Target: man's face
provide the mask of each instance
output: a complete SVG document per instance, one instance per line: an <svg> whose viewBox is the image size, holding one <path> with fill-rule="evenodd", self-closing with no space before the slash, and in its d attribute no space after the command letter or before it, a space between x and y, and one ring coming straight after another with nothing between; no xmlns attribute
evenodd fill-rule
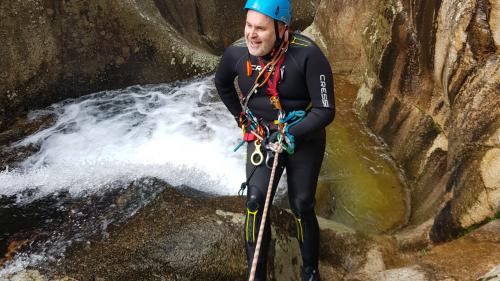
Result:
<svg viewBox="0 0 500 281"><path fill-rule="evenodd" d="M265 15L260 13L253 10L248 10L247 15L245 29L245 37L246 43L248 47L249 53L254 56L263 56L269 53L272 49L274 45L276 38L274 27L274 23L273 19Z"/></svg>

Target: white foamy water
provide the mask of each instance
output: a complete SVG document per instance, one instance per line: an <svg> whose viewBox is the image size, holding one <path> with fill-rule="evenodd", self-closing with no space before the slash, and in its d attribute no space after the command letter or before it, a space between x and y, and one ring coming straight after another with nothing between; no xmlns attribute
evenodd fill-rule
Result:
<svg viewBox="0 0 500 281"><path fill-rule="evenodd" d="M15 195L27 189L36 189L39 196L60 190L68 190L73 194L85 193L116 182L127 182L139 178L148 176L160 178L174 185L186 185L203 191L221 194L236 194L244 177L244 147L234 154L233 149L237 144L240 133L227 109L218 99L211 77L196 81L174 85L134 86L123 90L101 92L74 100L65 101L33 114L37 115L50 113L56 115L56 124L29 137L17 144L21 146L36 144L41 146L40 151L23 162L20 169L0 172L0 195Z"/></svg>

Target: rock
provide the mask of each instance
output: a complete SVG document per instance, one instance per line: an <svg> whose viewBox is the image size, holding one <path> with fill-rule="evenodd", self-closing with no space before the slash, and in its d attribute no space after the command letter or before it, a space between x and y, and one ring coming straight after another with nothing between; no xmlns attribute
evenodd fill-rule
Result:
<svg viewBox="0 0 500 281"><path fill-rule="evenodd" d="M495 166L495 149L489 150L480 147L487 143L490 136L500 128L500 122L489 121L499 117L500 99L497 93L500 86L500 68L494 57L490 57L464 82L460 92L455 98L450 118L449 139L449 150L447 154L447 170L455 175L447 181L448 187L454 197L449 201L450 209L448 213L441 212L441 218L452 222L447 229L451 232L466 228L474 224L480 223L488 217L493 216L498 209L500 185L492 186L490 180L496 181L489 174L485 165L481 160L491 158L490 165ZM440 232L439 227L434 227L434 234ZM441 241L446 236L440 238L436 235L437 241Z"/></svg>
<svg viewBox="0 0 500 281"><path fill-rule="evenodd" d="M329 60L336 75L345 75L349 80L359 84L362 80L366 71L369 67L367 53L363 50L367 42L364 42L364 35L373 20L384 22L388 21L381 15L379 18L376 12L379 6L383 9L386 1L355 1L339 3L332 1L321 1L314 21L311 27L306 30L307 35L311 36L322 48ZM376 52L381 52L386 43L390 38L390 30L377 29L377 36L372 37L369 46L374 49L379 48Z"/></svg>
<svg viewBox="0 0 500 281"><path fill-rule="evenodd" d="M156 276L186 280L200 279L207 280L236 280L245 278L245 262L242 254L241 219L234 213L238 209L243 209L243 201L239 198L222 198L214 199L192 198L183 195L173 188L167 188L159 197L122 225L109 225L107 231L109 235L91 238L89 243L76 244L67 251L65 260L60 264L54 264L48 267L46 274L50 276L66 276L80 280L86 280L98 277L104 280L119 280L128 279L155 280Z"/></svg>
<svg viewBox="0 0 500 281"><path fill-rule="evenodd" d="M130 185L127 189L83 200L88 201L99 200L99 205L91 204L78 209L76 201L71 204L71 208L77 208L77 212L91 217L93 222L86 223L86 219L82 216L83 221L71 221L67 223L78 225L78 239L73 241L60 258L37 265L42 280L120 280L129 279L156 280L161 277L167 280L244 280L246 272L246 262L243 239L241 232L244 219L242 212L244 205L244 197L212 197L183 188L175 189L156 179L144 179ZM359 234L344 226L320 218L321 226L321 271L326 280L343 276L348 272L380 270L384 268L381 249L375 246L372 239ZM269 254L269 279L287 281L299 280L301 260L299 246L295 236L296 228L294 218L290 211L272 207L270 216L273 236ZM149 193L154 190L165 190L142 209L134 205L139 194ZM124 221L115 215L126 210L139 210ZM101 225L101 220L107 221L104 234L92 228ZM62 221L55 226L65 233L70 232ZM142 184L147 184L150 191L143 190ZM43 230L50 233L50 229Z"/></svg>
<svg viewBox="0 0 500 281"><path fill-rule="evenodd" d="M246 270L246 262L243 239L241 232L244 219L242 212L244 205L243 197L226 197L210 198L205 196L193 195L188 191L166 187L165 191L135 215L122 224L113 223L107 226L107 235L97 235L82 242L73 244L67 251L61 263L52 263L42 266L45 276L51 280L59 276L81 280L86 280L97 277L107 280L122 280L136 277L142 280L155 280L159 275L167 279L186 280L241 280L245 278ZM300 253L297 241L294 237L295 225L292 213L273 207L271 213L273 239L269 255L269 275L276 280L297 280L300 272ZM354 240L349 240L351 248ZM329 253L325 252L326 257L329 258Z"/></svg>
<svg viewBox="0 0 500 281"><path fill-rule="evenodd" d="M498 234L500 230L500 220L495 220L476 230L456 240L432 248L421 260L421 264L432 268L437 272L456 278L458 280L475 280L497 264L500 259L500 237Z"/></svg>
<svg viewBox="0 0 500 281"><path fill-rule="evenodd" d="M34 270L24 270L20 272L13 275L9 277L9 280L14 281L44 281L48 280L38 271Z"/></svg>
<svg viewBox="0 0 500 281"><path fill-rule="evenodd" d="M213 70L217 62L217 57L211 54L209 50L194 47L166 23L155 6L144 5L140 7L120 1L112 1L104 3L79 1L64 3L49 3L43 4L39 1L16 2L1 2L0 7L1 25L1 37L4 43L0 48L0 54L5 59L0 67L0 72L7 70L8 77L0 82L0 93L8 91L16 92L17 96L0 94L0 116L4 124L0 130L12 123L12 116L16 116L31 109L42 107L54 102L104 89L118 88L139 83L157 83L171 81L189 77L188 73L200 74ZM189 56L190 65L180 69L169 65L171 57ZM132 47L140 50L132 56L121 57L123 47ZM31 16L43 19L35 28L26 22ZM10 10L19 10L23 15L14 18L8 14ZM45 6L54 11L53 15L37 8ZM69 28L73 31L69 34L63 31ZM171 52L171 46L176 46L176 52Z"/></svg>
<svg viewBox="0 0 500 281"><path fill-rule="evenodd" d="M1 1L0 6L0 38L3 43L0 47L0 55L3 59L0 68L2 79L0 83L0 132L13 124L14 118L25 113L71 97L76 97L98 91L121 88L135 84L146 84L170 82L208 73L214 70L218 62L218 54L242 35L244 24L243 2L223 0L188 0L184 1L158 0L134 1L86 1L56 2L45 0L41 1ZM295 12L293 26L300 29L312 22L317 1L294 1ZM171 64L174 60L183 64Z"/></svg>
<svg viewBox="0 0 500 281"><path fill-rule="evenodd" d="M467 227L480 223L499 210L499 201L497 151L500 147L498 140L500 105L499 87L500 75L497 50L499 29L498 22L499 6L483 0L464 2L458 0L422 1L403 5L397 1L360 1L342 5L329 1L322 1L314 22L308 31L324 49L337 75L343 75L360 85L356 105L370 128L388 144L391 155L404 170L410 187L412 212L409 228L417 228L420 224L433 221L433 226L429 229L431 241L442 242L455 238ZM412 241L414 245L426 242L428 235L422 234L422 242Z"/></svg>
<svg viewBox="0 0 500 281"><path fill-rule="evenodd" d="M478 281L500 281L500 265L497 265L486 274L477 280Z"/></svg>
<svg viewBox="0 0 500 281"><path fill-rule="evenodd" d="M483 181L486 187L493 189L499 189L500 185L500 173L497 171L500 171L500 148L493 148L495 149L488 150L485 154L481 162L481 173ZM498 200L493 200L493 202L500 202L500 198L497 197Z"/></svg>
<svg viewBox="0 0 500 281"><path fill-rule="evenodd" d="M413 266L411 267L401 268L388 270L381 272L377 274L374 280L385 281L397 281L402 280L421 281L425 281L436 280L431 278L421 267L417 266Z"/></svg>
<svg viewBox="0 0 500 281"><path fill-rule="evenodd" d="M244 219L242 212L244 205L244 197L215 197L185 188L178 189L156 179L144 179L131 184L127 189L84 200L89 201L96 200L100 203L77 209L78 202L72 202L71 207L81 214L86 213L93 219L89 226L84 221L70 221L70 224L77 224L79 240L74 240L60 259L37 265L38 272L17 272L18 278L27 278L28 274L42 280L119 280L128 279L155 280L162 278L169 280L241 280L245 278L246 264L241 230ZM425 248L413 242L411 235L399 235L397 239L388 235L366 236L338 223L319 218L321 232L320 271L325 280L474 280L489 270L500 258L499 238L500 220L493 221L459 239L431 248ZM295 237L296 228L292 212L273 207L270 214L273 238L269 254L269 279L293 281L299 278L301 260L299 247ZM137 197L153 191L159 192L164 190L148 204L139 208L135 204ZM114 215L123 214L123 210L139 210L125 220ZM95 225L101 226L100 220L108 222L102 234L94 229ZM64 223L55 225L59 229L65 229ZM426 233L421 230L412 231Z"/></svg>

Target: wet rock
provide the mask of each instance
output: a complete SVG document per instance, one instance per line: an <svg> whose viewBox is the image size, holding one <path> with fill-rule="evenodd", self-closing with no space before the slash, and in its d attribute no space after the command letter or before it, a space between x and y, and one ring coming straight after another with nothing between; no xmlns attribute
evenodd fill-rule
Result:
<svg viewBox="0 0 500 281"><path fill-rule="evenodd" d="M125 190L111 191L106 195L98 195L83 201L81 207L75 198L65 209L69 216L82 216L56 225L62 237L73 242L64 244L68 247L63 256L37 266L46 280L55 280L63 277L67 280L121 280L128 279L155 280L162 278L169 280L241 280L245 278L246 264L241 231L244 220L242 212L244 205L244 197L213 197L194 192L190 188L175 189L160 181L145 178L141 183L135 183ZM374 246L373 240L337 223L320 218L321 236L321 270L326 279L339 278L349 272L377 270L384 269L381 249ZM295 237L296 228L292 212L272 207L271 214L273 238L269 255L269 277L273 280L291 281L299 279L301 259L299 247ZM153 190L165 190L148 204L143 200L152 197L144 193L151 192L139 187L143 183ZM138 196L142 197L141 206L137 206L134 199ZM73 232L71 225L78 226L77 232ZM50 233L49 228L43 231Z"/></svg>
<svg viewBox="0 0 500 281"><path fill-rule="evenodd" d="M207 50L193 47L173 29L165 22L156 8L145 5L138 7L134 4L120 1L103 3L79 1L63 3L53 3L49 1L36 1L20 2L1 2L0 16L4 19L1 23L1 35L4 43L0 49L0 53L5 60L0 67L2 72L7 69L8 76L0 85L0 92L9 94L0 94L0 107L1 130L12 123L12 116L16 116L28 110L45 106L50 103L104 89L118 88L137 83L157 83L181 79L213 70L217 61L216 57ZM181 69L170 67L168 63L171 57L187 56L191 59L189 65ZM138 52L126 58L120 56L124 46L137 48ZM22 12L22 16L13 17L11 11ZM31 18L41 18L34 24L30 23ZM54 12L46 12L44 7ZM176 52L170 51L174 45ZM68 27L73 32L67 33Z"/></svg>
<svg viewBox="0 0 500 281"><path fill-rule="evenodd" d="M357 84L362 81L366 71L370 69L369 60L377 56L383 49L390 36L390 29L384 30L381 27L375 31L369 32L372 35L366 35L371 25L375 26L377 22L383 25L387 25L392 19L393 12L388 4L389 1L355 1L339 3L332 1L321 1L314 21L311 27L306 30L307 35L311 36L322 48L329 60L335 74L344 75L349 79ZM371 57L363 47L369 46L374 54ZM380 16L375 12L380 8L382 10L388 10L385 14Z"/></svg>
<svg viewBox="0 0 500 281"><path fill-rule="evenodd" d="M97 277L106 280L120 280L137 277L143 280L155 280L160 277L168 279L185 280L241 280L245 278L246 268L241 231L244 219L242 213L238 210L243 210L243 197L233 197L211 198L190 195L186 195L172 188L168 188L148 206L122 225L109 226L107 237L93 237L89 242L74 246L69 250L64 262L47 266L47 276L70 276L78 280L86 280ZM277 261L270 264L270 276L275 276L275 280L298 280L298 244L291 236L293 217L288 212L272 209L271 218L277 223L273 225L273 238L270 260Z"/></svg>
<svg viewBox="0 0 500 281"><path fill-rule="evenodd" d="M486 280L493 281L500 281L500 265L498 265L495 267L485 275L478 279L478 281L488 281Z"/></svg>
<svg viewBox="0 0 500 281"><path fill-rule="evenodd" d="M388 270L381 272L372 280L389 281L409 280L416 281L426 281L435 280L428 275L421 267L417 266L413 266L411 267L394 269Z"/></svg>
<svg viewBox="0 0 500 281"><path fill-rule="evenodd" d="M22 145L14 145L20 140L36 132L52 125L54 121L52 116L41 116L34 118L19 118L11 129L4 131L0 133L0 171L14 167L23 160L27 158L38 151L39 147L36 145L20 146Z"/></svg>
<svg viewBox="0 0 500 281"><path fill-rule="evenodd" d="M99 277L105 280L119 280L130 279L155 280L159 277L180 280L239 280L244 278L245 270L242 252L241 215L234 215L239 209L243 209L243 201L239 198L221 198L209 199L188 197L172 188L167 188L162 194L122 225L110 225L107 231L109 235L90 238L90 243L79 243L69 249L64 262L50 266L47 273L51 276L68 276L82 281Z"/></svg>
<svg viewBox="0 0 500 281"><path fill-rule="evenodd" d="M86 200L97 202L78 207L78 203L74 202L66 210L74 209L79 215L90 214L79 219L69 221L71 225L79 225L76 239L69 243L63 256L37 266L41 273L35 273L41 280L121 280L128 279L157 280L162 278L168 280L241 280L245 278L246 264L241 230L244 219L242 212L244 205L244 197L215 197L184 187L180 189L170 187L165 183L151 178L130 185L128 189ZM490 270L500 258L499 239L500 221L494 221L459 239L431 248L415 244L411 234L417 233L426 234L425 230L408 231L408 235L398 235L397 239L388 235L366 236L338 223L318 217L321 231L320 268L324 280L474 280ZM269 258L269 279L274 280L292 281L298 280L301 261L293 215L290 211L272 207L271 214L273 239L271 243ZM65 223L58 225L58 229L66 229ZM158 195L145 195L156 190ZM26 274L22 272L11 276ZM142 198L139 206L137 199ZM104 221L109 222L102 227Z"/></svg>
<svg viewBox="0 0 500 281"><path fill-rule="evenodd" d="M459 280L476 280L500 261L500 236L498 236L500 229L500 221L496 220L491 222L467 235L456 240L435 247L422 257L421 264L432 267L437 272L444 273Z"/></svg>
<svg viewBox="0 0 500 281"><path fill-rule="evenodd" d="M121 1L83 1L57 2L45 0L41 1L4 1L0 3L0 37L3 43L0 47L0 55L3 59L0 68L2 79L0 86L0 132L13 124L13 118L33 109L39 108L58 101L102 90L121 88L135 84L163 83L187 78L213 71L218 62L217 54L241 36L244 28L244 12L241 8L244 3L240 1L214 0L208 1L193 0L187 1L154 0L125 2ZM295 13L293 27L302 29L312 21L317 1L294 1ZM174 60L184 64L170 64Z"/></svg>
<svg viewBox="0 0 500 281"><path fill-rule="evenodd" d="M498 5L489 1L471 1L446 0L442 1L419 1L410 3L395 1L374 1L344 5L323 0L313 25L309 31L325 50L336 71L361 84L356 105L372 130L389 145L391 154L405 172L410 184L412 211L409 228L416 228L421 224L434 220L434 225L429 230L433 242L442 242L457 237L465 228L481 222L499 210L499 191L496 172L498 143L495 136L500 127L499 118L500 111L498 52ZM425 243L427 235L419 235ZM340 25L344 28L331 28ZM359 17L365 20L353 20Z"/></svg>
<svg viewBox="0 0 500 281"><path fill-rule="evenodd" d="M161 13L163 18L168 22L188 40L193 44L220 52L235 40L243 35L245 12L241 9L244 5L244 1L211 0L207 1L195 0L181 1L183 2L168 0L155 0L154 3ZM310 1L302 0L292 1L293 17L291 28L302 30L312 22L319 0Z"/></svg>
<svg viewBox="0 0 500 281"><path fill-rule="evenodd" d="M42 275L39 271L33 270L26 270L16 274L11 277L10 278L11 281L45 281L48 279Z"/></svg>

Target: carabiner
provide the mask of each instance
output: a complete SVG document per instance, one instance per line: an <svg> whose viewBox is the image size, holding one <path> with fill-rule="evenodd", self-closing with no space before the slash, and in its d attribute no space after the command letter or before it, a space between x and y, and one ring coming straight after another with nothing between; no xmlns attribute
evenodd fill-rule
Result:
<svg viewBox="0 0 500 281"><path fill-rule="evenodd" d="M255 140L257 141L254 141L255 150L254 151L251 155L251 163L256 166L258 166L263 162L264 158L264 157L261 151L261 144L260 140ZM257 158L257 159L254 158L258 157Z"/></svg>

